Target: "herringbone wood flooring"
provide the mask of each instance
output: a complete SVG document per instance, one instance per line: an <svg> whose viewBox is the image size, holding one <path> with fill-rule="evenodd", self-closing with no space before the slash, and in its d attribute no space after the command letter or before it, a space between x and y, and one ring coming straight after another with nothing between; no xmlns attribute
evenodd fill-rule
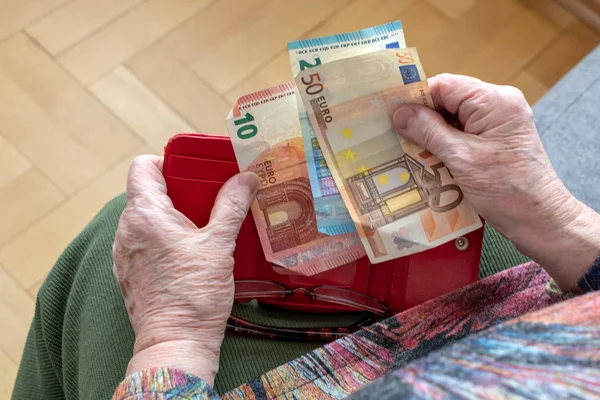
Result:
<svg viewBox="0 0 600 400"><path fill-rule="evenodd" d="M429 76L442 72L469 74L492 82L519 86L532 104L599 42L600 37L550 0L95 0L0 0L0 398L8 398L32 315L37 289L62 250L108 200L123 191L128 164L136 154L159 153L170 136L181 131L225 133L224 119L237 96L291 79L286 50L286 41L353 30L397 19L403 20L408 45L417 47Z"/></svg>

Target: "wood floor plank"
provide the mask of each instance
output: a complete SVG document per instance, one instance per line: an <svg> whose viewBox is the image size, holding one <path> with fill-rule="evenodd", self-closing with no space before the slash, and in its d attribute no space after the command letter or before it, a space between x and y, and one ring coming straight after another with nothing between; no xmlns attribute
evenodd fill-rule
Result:
<svg viewBox="0 0 600 400"><path fill-rule="evenodd" d="M96 159L91 152L77 142L62 128L19 86L0 71L0 126L4 135L32 164L37 166L55 185L68 194L73 193L101 174L106 167Z"/></svg>
<svg viewBox="0 0 600 400"><path fill-rule="evenodd" d="M519 0L532 10L540 15L545 17L554 23L554 24L563 29L567 28L577 20L577 19L554 0Z"/></svg>
<svg viewBox="0 0 600 400"><path fill-rule="evenodd" d="M17 177L12 179L6 184L0 187L0 218L1 223L0 227L0 247L8 243L32 224L65 200L65 195L56 188L48 179L35 169L29 168Z"/></svg>
<svg viewBox="0 0 600 400"><path fill-rule="evenodd" d="M586 55L600 43L600 36L582 23L577 21L564 31L556 41L542 52L526 67L526 71L537 79L547 87L551 87Z"/></svg>
<svg viewBox="0 0 600 400"><path fill-rule="evenodd" d="M425 66L425 70L429 77L443 72L460 73L466 73L463 67L465 58L486 48L487 43L502 33L526 7L514 0L490 1L481 0L459 17L439 29L431 26L437 32L425 41L421 40L417 47ZM410 27L407 22L406 26L407 32L412 32ZM411 26L416 26L421 21L414 21Z"/></svg>
<svg viewBox="0 0 600 400"><path fill-rule="evenodd" d="M215 51L233 35L243 33L247 27L250 21L256 20L262 15L269 12L269 7L275 0L254 0L250 1L228 0L220 0L212 3L203 10L162 38L161 42L174 54L177 59L187 66L192 66L204 57L206 53Z"/></svg>
<svg viewBox="0 0 600 400"><path fill-rule="evenodd" d="M96 162L104 168L110 167L128 153L142 144L140 138L131 131L119 120L110 113L98 100L66 71L23 34L19 34L0 44L0 70L23 89L72 140L85 149L92 158L91 162Z"/></svg>
<svg viewBox="0 0 600 400"><path fill-rule="evenodd" d="M161 154L145 146L137 149L109 170L105 174L38 221L14 240L0 249L0 262L21 287L30 288L39 282L49 271L62 251L108 201L117 195L125 191L127 172L132 159L137 155L144 154ZM35 243L35 251L30 250Z"/></svg>
<svg viewBox="0 0 600 400"><path fill-rule="evenodd" d="M465 57L462 64L459 68L461 72L475 76L482 80L498 84L508 84L509 80L525 67L533 58L559 37L560 29L551 22L528 9L525 9L519 13L506 29L487 43L481 51Z"/></svg>
<svg viewBox="0 0 600 400"><path fill-rule="evenodd" d="M139 4L144 0L72 0L52 12L30 26L26 30L33 37L51 54L58 55L133 7Z"/></svg>
<svg viewBox="0 0 600 400"><path fill-rule="evenodd" d="M1 265L0 268L0 325L4 329L0 329L0 349L15 363L19 363L27 334L34 314L34 302L25 291L6 271Z"/></svg>
<svg viewBox="0 0 600 400"><path fill-rule="evenodd" d="M450 25L451 19L434 6L426 2L419 1L405 10L400 16L403 22L407 46L412 47L417 47L421 58L423 51L420 49L425 46L434 47L440 33Z"/></svg>
<svg viewBox="0 0 600 400"><path fill-rule="evenodd" d="M46 275L43 276L43 277L32 285L26 290L31 299L35 300L40 289L44 282L45 281Z"/></svg>
<svg viewBox="0 0 600 400"><path fill-rule="evenodd" d="M0 41L14 33L22 29L31 23L70 0L3 0L0 3Z"/></svg>
<svg viewBox="0 0 600 400"><path fill-rule="evenodd" d="M59 58L60 62L84 84L89 85L118 66L136 53L152 43L215 0L150 0L141 4L62 54Z"/></svg>
<svg viewBox="0 0 600 400"><path fill-rule="evenodd" d="M3 352L0 352L0 399L7 400L11 398L11 395L18 368L16 363L8 357L8 355Z"/></svg>
<svg viewBox="0 0 600 400"><path fill-rule="evenodd" d="M25 157L0 134L0 189L6 186L11 182L16 179L32 167L31 165Z"/></svg>
<svg viewBox="0 0 600 400"><path fill-rule="evenodd" d="M510 80L508 84L516 87L520 89L524 94L529 104L533 106L548 90L549 88L541 83L539 80L526 71L522 71Z"/></svg>
<svg viewBox="0 0 600 400"><path fill-rule="evenodd" d="M140 81L163 99L165 103L192 124L195 131L207 133L215 133L226 134L225 119L231 107L223 98L209 87L196 75L178 61L174 57L162 43L156 43L143 51L130 60L127 65Z"/></svg>
<svg viewBox="0 0 600 400"><path fill-rule="evenodd" d="M342 7L322 24L305 34L303 38L319 37L360 30L365 28L390 22L401 19L404 11L419 0L354 0L353 2Z"/></svg>
<svg viewBox="0 0 600 400"><path fill-rule="evenodd" d="M419 1L405 10L400 16L403 22L407 46L416 47L419 53L420 58L427 76L434 76L431 71L435 64L441 62L437 58L437 51L439 44L436 44L440 33L446 29L451 24L451 19L444 14L436 7L426 2Z"/></svg>
<svg viewBox="0 0 600 400"><path fill-rule="evenodd" d="M332 0L325 2L318 0L307 0L300 2L283 0L272 2L268 10L253 21L249 20L245 30L227 36L227 40L220 46L212 51L206 52L204 57L193 65L192 69L218 92L223 94L235 87L241 81L251 75L258 68L283 51L286 47L286 42L301 38L316 26L330 18L339 8L343 6L346 0Z"/></svg>
<svg viewBox="0 0 600 400"><path fill-rule="evenodd" d="M111 73L94 84L91 89L101 101L127 124L155 150L161 152L171 136L182 132L194 132L193 128L170 108L154 93L146 87L125 67L119 67Z"/></svg>
<svg viewBox="0 0 600 400"><path fill-rule="evenodd" d="M329 19L315 29L306 33L303 37L318 37L352 31L392 21L401 16L403 11L417 0L358 0L351 3L341 9ZM240 96L280 84L292 80L287 49L283 49L278 56L264 65L257 71L227 92L226 97L232 105Z"/></svg>
<svg viewBox="0 0 600 400"><path fill-rule="evenodd" d="M228 101L232 106L241 96L288 82L293 80L290 66L290 60L287 50L283 50L279 55L250 76L242 81L232 89L228 91L225 97Z"/></svg>
<svg viewBox="0 0 600 400"><path fill-rule="evenodd" d="M427 0L429 3L437 8L447 16L452 19L455 19L459 17L467 11L474 6L477 0Z"/></svg>

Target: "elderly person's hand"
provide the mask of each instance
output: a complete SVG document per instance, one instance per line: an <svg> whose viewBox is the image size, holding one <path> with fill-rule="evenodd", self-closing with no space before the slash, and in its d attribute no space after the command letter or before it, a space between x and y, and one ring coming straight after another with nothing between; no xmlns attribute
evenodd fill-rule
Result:
<svg viewBox="0 0 600 400"><path fill-rule="evenodd" d="M134 355L129 364L127 374L154 367L168 367L181 369L200 377L212 385L218 366L219 355L227 320L232 308L234 292L232 255L239 230L258 187L258 178L252 173L238 174L225 183L217 198L207 226L198 228L186 217L175 209L167 194L165 180L162 174L162 157L143 156L135 159L130 167L127 186L127 205L120 219L113 248L114 270L118 280L135 337Z"/></svg>
<svg viewBox="0 0 600 400"><path fill-rule="evenodd" d="M456 116L464 128L460 130L448 124L440 114L424 106L404 105L394 113L394 126L401 136L431 151L448 167L467 198L476 210L503 235L515 243L518 249L535 260L547 270L563 290L570 289L590 266L600 251L600 222L597 214L574 198L559 180L544 150L534 124L532 111L521 92L514 87L493 85L470 77L445 74L430 78L429 85L436 108Z"/></svg>

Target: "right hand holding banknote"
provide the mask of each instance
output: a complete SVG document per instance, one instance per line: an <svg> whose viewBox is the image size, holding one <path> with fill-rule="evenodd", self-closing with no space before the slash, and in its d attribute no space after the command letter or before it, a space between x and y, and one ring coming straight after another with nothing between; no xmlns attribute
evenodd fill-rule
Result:
<svg viewBox="0 0 600 400"><path fill-rule="evenodd" d="M431 78L428 82L436 109L455 115L464 128L460 130L449 124L440 113L423 106L408 104L398 108L393 118L395 128L402 137L423 147L435 154L449 169L474 209L502 234L516 244L518 249L544 266L563 290L570 288L597 256L597 239L590 234L597 214L575 199L559 180L544 150L533 120L533 113L522 93L514 87L493 85L470 77L446 74Z"/></svg>

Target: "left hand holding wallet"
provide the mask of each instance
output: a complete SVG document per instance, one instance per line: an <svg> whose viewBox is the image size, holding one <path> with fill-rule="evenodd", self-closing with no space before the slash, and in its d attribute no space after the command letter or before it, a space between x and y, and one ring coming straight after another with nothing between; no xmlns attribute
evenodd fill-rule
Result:
<svg viewBox="0 0 600 400"><path fill-rule="evenodd" d="M206 226L198 227L175 207L167 194L167 186L163 173L163 158L155 156L142 156L134 159L129 172L127 186L127 205L120 219L113 248L114 267L135 336L134 354L128 366L127 375L137 371L159 366L184 370L197 376L212 385L217 371L220 349L234 297L233 254L236 239L258 188L258 179L254 173L237 173L220 187Z"/></svg>

